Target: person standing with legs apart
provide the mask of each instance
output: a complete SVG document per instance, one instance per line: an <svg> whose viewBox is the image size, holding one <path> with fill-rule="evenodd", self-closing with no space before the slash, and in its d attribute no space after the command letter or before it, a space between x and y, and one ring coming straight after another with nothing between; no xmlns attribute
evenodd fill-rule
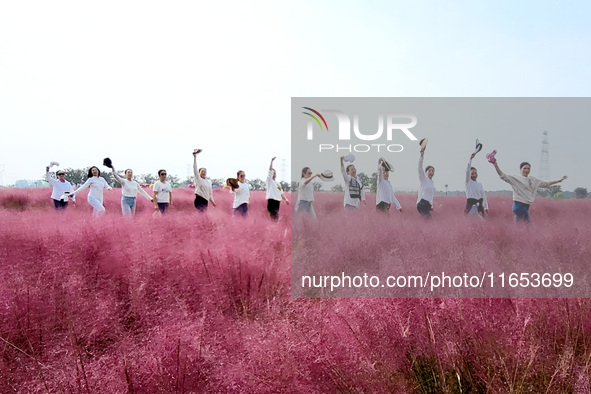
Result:
<svg viewBox="0 0 591 394"><path fill-rule="evenodd" d="M111 167L113 174L113 176L117 182L121 184L122 188L122 192L121 207L123 216L135 216L137 196L138 192L147 199L153 202L154 200L138 183L132 179L133 175L133 171L130 169L125 169L125 179L121 178L114 167L111 162Z"/></svg>
<svg viewBox="0 0 591 394"><path fill-rule="evenodd" d="M349 164L345 170L344 163L345 156L340 157L341 171L345 182L344 205L345 209L354 210L358 208L362 200L365 206L366 202L364 187L360 179L357 178L356 169L353 164ZM354 156L352 155L348 155L349 161L353 162Z"/></svg>
<svg viewBox="0 0 591 394"><path fill-rule="evenodd" d="M538 188L545 188L561 182L568 178L564 175L561 179L553 181L543 181L529 175L531 170L531 165L527 162L520 163L520 175L507 175L503 173L497 163L495 156L497 152L495 150L486 156L488 161L493 164L497 173L501 179L510 184L513 190L513 205L512 210L514 214L514 222L522 221L526 223L530 222L529 209L530 205L534 202L535 196Z"/></svg>
<svg viewBox="0 0 591 394"><path fill-rule="evenodd" d="M72 194L74 191L72 186L69 182L65 180L65 172L62 170L58 170L56 173L57 179L52 178L49 171L52 165L57 165L57 163L53 162L48 166L46 168L46 179L48 183L52 186L52 190L51 197L53 201L56 210L63 210L67 207L68 203L68 195Z"/></svg>
<svg viewBox="0 0 591 394"><path fill-rule="evenodd" d="M394 171L392 166L382 158L378 160L376 197L376 210L380 212L389 213L392 204L394 204L399 213L402 213L402 208L394 193L393 188L389 180L389 172Z"/></svg>
<svg viewBox="0 0 591 394"><path fill-rule="evenodd" d="M269 171L266 183L267 188L266 193L267 205L267 209L270 215L273 220L278 220L278 212L280 208L280 204L283 199L289 206L289 202L284 193L280 185L276 180L276 172L273 168L273 163L276 158L277 157L273 157L269 167Z"/></svg>
<svg viewBox="0 0 591 394"><path fill-rule="evenodd" d="M472 153L467 166L465 182L466 190L466 196L467 200L464 212L467 216L469 214L475 205L478 213L484 217L485 213L488 213L488 204L482 184L477 181L478 174L476 168L472 167L471 163L476 153Z"/></svg>
<svg viewBox="0 0 591 394"><path fill-rule="evenodd" d="M195 197L194 204L195 208L201 212L206 212L208 207L209 202L211 202L212 206L216 206L213 196L212 183L206 178L207 174L207 170L204 168L198 168L196 158L198 153L202 151L201 149L195 149L193 152L194 161L193 164L193 168L195 183Z"/></svg>
<svg viewBox="0 0 591 394"><path fill-rule="evenodd" d="M316 174L314 175L309 167L303 167L301 174L301 179L299 183L298 190L298 197L295 209L296 213L309 213L315 220L317 217L313 208L314 194L314 189L313 185L311 181L316 177L320 177L320 174Z"/></svg>
<svg viewBox="0 0 591 394"><path fill-rule="evenodd" d="M420 157L418 163L418 174L420 182L417 201L417 209L421 216L427 219L432 219L431 211L433 210L433 202L436 189L432 179L435 171L434 167L429 165L423 171L423 163L424 153L428 139L424 139L420 141L421 148L420 151Z"/></svg>
<svg viewBox="0 0 591 394"><path fill-rule="evenodd" d="M168 210L172 203L172 187L170 183L166 180L167 174L166 170L162 169L158 171L159 180L155 182L153 186L154 200L155 204L154 208L159 210L160 214L165 214Z"/></svg>
<svg viewBox="0 0 591 394"><path fill-rule="evenodd" d="M95 165L89 169L87 176L88 178L86 182L70 195L72 198L79 193L87 188L90 188L87 198L88 203L93 207L93 216L97 217L101 216L105 213L105 209L103 205L103 189L112 190L104 178L100 177L100 170Z"/></svg>

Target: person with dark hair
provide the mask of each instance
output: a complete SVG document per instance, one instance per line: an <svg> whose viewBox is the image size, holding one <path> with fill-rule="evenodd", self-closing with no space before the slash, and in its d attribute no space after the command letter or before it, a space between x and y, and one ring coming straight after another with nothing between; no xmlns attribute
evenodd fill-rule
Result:
<svg viewBox="0 0 591 394"><path fill-rule="evenodd" d="M72 194L74 191L72 186L69 182L65 180L65 172L62 170L58 170L56 173L57 179L51 177L49 170L51 169L48 165L46 168L46 179L48 183L52 186L52 190L51 197L54 203L55 210L63 210L67 207L68 203L68 195Z"/></svg>
<svg viewBox="0 0 591 394"><path fill-rule="evenodd" d="M277 157L273 157L270 164L268 176L266 181L267 187L266 193L267 205L267 209L270 215L273 220L278 220L278 212L280 208L280 204L283 199L289 206L289 201L286 197L282 189L280 184L276 180L276 172L273 166L273 162Z"/></svg>
<svg viewBox="0 0 591 394"><path fill-rule="evenodd" d="M377 172L378 176L377 180L376 197L376 210L380 212L389 213L392 204L394 204L399 213L402 213L402 208L394 193L393 188L389 180L389 173L391 169L386 168L387 164L383 158L378 159L378 168Z"/></svg>
<svg viewBox="0 0 591 394"><path fill-rule="evenodd" d="M111 167L113 174L113 176L117 182L121 184L122 188L122 195L121 204L122 214L125 216L134 216L136 209L136 199L138 192L143 196L152 202L153 202L153 198L146 192L143 189L138 183L132 179L133 175L133 171L130 169L125 169L125 179L121 178L114 167L111 162Z"/></svg>
<svg viewBox="0 0 591 394"><path fill-rule="evenodd" d="M86 188L90 188L87 198L88 203L93 207L93 214L95 217L103 215L105 213L105 209L103 205L103 189L112 190L104 178L100 177L100 170L95 165L89 169L87 176L88 178L86 182L70 195L72 198Z"/></svg>
<svg viewBox="0 0 591 394"><path fill-rule="evenodd" d="M475 205L478 211L484 218L485 212L488 213L488 204L482 184L477 181L478 174L476 168L472 167L471 163L476 154L477 153L472 153L467 167L465 183L466 187L466 196L467 200L464 212L467 216L470 212Z"/></svg>
<svg viewBox="0 0 591 394"><path fill-rule="evenodd" d="M357 209L362 201L366 206L366 201L364 187L361 181L357 176L356 169L353 164L348 165L345 170L344 163L344 156L340 157L341 170L345 184L344 203L345 209L352 210Z"/></svg>
<svg viewBox="0 0 591 394"><path fill-rule="evenodd" d="M233 215L239 215L244 217L248 215L249 204L250 198L250 190L249 185L245 181L245 172L241 170L237 172L237 181L238 187L231 189L234 194L233 211Z"/></svg>
<svg viewBox="0 0 591 394"><path fill-rule="evenodd" d="M194 161L193 168L195 183L195 197L194 204L195 208L201 212L206 212L208 207L209 202L211 202L212 206L216 206L213 196L212 183L206 178L207 174L207 170L204 168L198 168L196 158L198 153L202 152L199 148L193 151Z"/></svg>
<svg viewBox="0 0 591 394"><path fill-rule="evenodd" d="M431 212L433 209L433 201L436 190L433 179L435 171L434 167L430 165L423 170L423 162L425 147L422 145L420 152L420 157L418 163L418 174L420 182L417 201L417 209L421 216L427 219L432 219Z"/></svg>
<svg viewBox="0 0 591 394"><path fill-rule="evenodd" d="M513 190L513 205L512 210L514 214L514 222L522 221L527 223L530 221L529 210L530 205L534 202L535 196L538 188L546 188L550 186L561 182L568 177L564 176L558 180L552 181L543 181L534 177L529 175L531 170L531 166L527 161L520 164L520 175L507 175L500 170L495 157L496 150L486 156L488 161L493 164L497 173L502 180L510 184Z"/></svg>
<svg viewBox="0 0 591 394"><path fill-rule="evenodd" d="M315 219L317 218L312 204L314 200L314 190L313 185L311 182L315 177L319 177L321 174L316 174L314 175L309 167L303 167L301 174L301 179L299 183L298 190L298 199L296 204L295 213L308 213Z"/></svg>
<svg viewBox="0 0 591 394"><path fill-rule="evenodd" d="M155 182L153 186L154 200L155 204L154 208L159 210L160 214L165 214L168 210L172 203L172 187L170 183L166 180L167 174L166 170L162 169L158 171L159 180Z"/></svg>

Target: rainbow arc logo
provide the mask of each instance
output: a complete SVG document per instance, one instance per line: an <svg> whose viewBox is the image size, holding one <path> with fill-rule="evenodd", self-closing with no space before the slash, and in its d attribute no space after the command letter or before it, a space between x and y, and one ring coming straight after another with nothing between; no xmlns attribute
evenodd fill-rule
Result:
<svg viewBox="0 0 591 394"><path fill-rule="evenodd" d="M317 111L311 108L307 107L301 107L312 112L317 115L321 119L325 126L327 131L328 131L328 127L326 122L323 116ZM318 118L312 114L308 112L301 112L311 117L317 122L321 129L322 130L324 129Z"/></svg>

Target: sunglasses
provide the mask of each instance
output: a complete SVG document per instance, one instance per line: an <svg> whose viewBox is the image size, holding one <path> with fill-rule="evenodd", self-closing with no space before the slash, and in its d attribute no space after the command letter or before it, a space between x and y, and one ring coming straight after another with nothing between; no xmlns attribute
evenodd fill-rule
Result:
<svg viewBox="0 0 591 394"><path fill-rule="evenodd" d="M162 173L158 176L165 176L168 174L166 173Z"/></svg>
<svg viewBox="0 0 591 394"><path fill-rule="evenodd" d="M56 175L61 176L65 176L65 173L59 173Z"/></svg>

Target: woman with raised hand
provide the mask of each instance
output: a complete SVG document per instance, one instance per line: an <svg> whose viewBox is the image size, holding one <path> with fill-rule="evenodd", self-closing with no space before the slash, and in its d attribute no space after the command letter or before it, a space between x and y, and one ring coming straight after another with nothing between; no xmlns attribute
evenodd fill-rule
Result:
<svg viewBox="0 0 591 394"><path fill-rule="evenodd" d="M389 180L389 172L394 170L382 157L378 161L378 168L377 173L378 173L376 193L376 210L380 212L389 213L392 204L395 204L397 210L400 214L402 212L402 208L394 193L393 188Z"/></svg>
<svg viewBox="0 0 591 394"><path fill-rule="evenodd" d="M317 218L312 204L314 200L314 189L313 185L311 181L315 178L320 176L320 174L313 174L309 167L303 167L301 174L301 179L299 183L298 190L298 199L296 204L295 213L308 213L315 219Z"/></svg>
<svg viewBox="0 0 591 394"><path fill-rule="evenodd" d="M362 200L365 206L366 202L364 187L361 181L357 176L355 167L353 164L349 164L345 170L344 163L345 156L340 157L341 171L345 182L344 205L345 209L354 210L358 208Z"/></svg>
<svg viewBox="0 0 591 394"><path fill-rule="evenodd" d="M273 220L278 220L278 212L280 208L280 204L283 199L289 206L289 201L286 197L282 189L280 184L276 180L276 172L273 167L273 163L276 158L277 157L273 157L270 164L268 176L266 181L267 185L266 195L267 203L267 209L270 215Z"/></svg>
<svg viewBox="0 0 591 394"><path fill-rule="evenodd" d="M49 170L50 170L50 166L46 166L46 179L48 183L52 186L52 190L51 197L53 201L56 210L63 210L67 207L68 203L68 195L72 194L74 191L72 186L69 182L65 180L65 172L62 170L58 170L56 173L57 179L51 177Z"/></svg>
<svg viewBox="0 0 591 394"><path fill-rule="evenodd" d="M206 212L208 207L209 202L211 202L212 206L216 206L213 196L212 183L206 178L207 174L207 170L204 168L198 168L196 158L198 153L200 153L202 149L195 149L193 152L194 161L193 164L195 191L195 197L194 204L195 208L201 212Z"/></svg>
<svg viewBox="0 0 591 394"><path fill-rule="evenodd" d="M432 179L435 171L434 167L430 165L423 169L423 163L424 153L426 146L426 139L421 141L420 157L418 163L418 174L420 182L417 201L417 209L421 216L427 219L432 219L431 212L433 209L433 201L436 190Z"/></svg>
<svg viewBox="0 0 591 394"><path fill-rule="evenodd" d="M123 216L134 216L136 209L136 199L138 192L147 199L153 202L153 198L135 181L132 179L133 175L133 171L130 169L125 169L125 179L121 178L114 167L111 162L111 167L113 174L113 176L117 182L121 184L122 188L122 192L121 207Z"/></svg>
<svg viewBox="0 0 591 394"><path fill-rule="evenodd" d="M507 175L500 170L495 157L496 149L486 156L489 162L493 164L497 173L501 179L510 184L513 190L513 202L512 210L514 214L514 222L522 221L527 223L530 221L529 210L530 205L534 202L536 193L538 188L545 188L561 182L568 177L564 176L558 180L552 181L543 181L534 177L529 175L531 170L531 166L527 161L520 164L520 175Z"/></svg>
<svg viewBox="0 0 591 394"><path fill-rule="evenodd" d="M105 213L105 209L103 205L103 189L112 190L104 178L100 177L100 170L95 165L89 169L87 176L88 178L86 182L70 195L71 198L87 188L90 188L87 198L88 203L93 207L93 216L97 217L102 215Z"/></svg>
<svg viewBox="0 0 591 394"><path fill-rule="evenodd" d="M167 174L166 170L162 169L158 171L159 180L155 182L153 186L154 200L154 208L159 210L160 214L165 214L168 210L172 203L172 185L166 180Z"/></svg>
<svg viewBox="0 0 591 394"><path fill-rule="evenodd" d="M232 191L234 194L233 211L233 215L239 215L244 217L248 215L249 204L250 200L250 190L249 186L245 182L245 172L241 170L237 172L237 181L232 187Z"/></svg>

